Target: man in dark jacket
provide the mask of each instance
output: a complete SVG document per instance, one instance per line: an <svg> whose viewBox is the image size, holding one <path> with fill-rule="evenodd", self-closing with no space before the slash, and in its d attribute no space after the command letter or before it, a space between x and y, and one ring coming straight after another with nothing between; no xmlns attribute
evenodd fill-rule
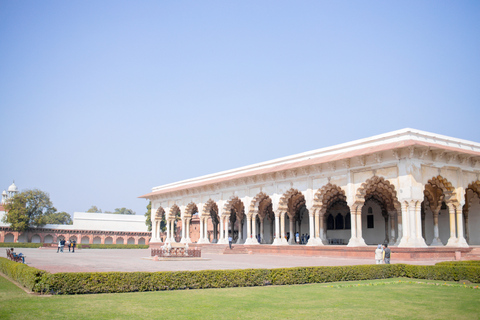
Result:
<svg viewBox="0 0 480 320"><path fill-rule="evenodd" d="M390 260L391 252L390 248L388 248L388 244L384 244L383 246L384 250L384 263L386 264L390 264Z"/></svg>

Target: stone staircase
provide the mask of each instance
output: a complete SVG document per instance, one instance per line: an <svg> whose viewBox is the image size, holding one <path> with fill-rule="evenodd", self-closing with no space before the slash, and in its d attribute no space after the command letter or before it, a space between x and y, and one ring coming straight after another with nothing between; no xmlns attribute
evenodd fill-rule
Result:
<svg viewBox="0 0 480 320"><path fill-rule="evenodd" d="M462 257L462 260L480 260L480 247L473 247L471 251L466 254Z"/></svg>

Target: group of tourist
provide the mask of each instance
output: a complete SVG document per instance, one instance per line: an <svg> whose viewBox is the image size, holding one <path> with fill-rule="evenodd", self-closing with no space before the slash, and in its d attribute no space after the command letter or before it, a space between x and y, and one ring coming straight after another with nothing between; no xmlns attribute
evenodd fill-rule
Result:
<svg viewBox="0 0 480 320"><path fill-rule="evenodd" d="M389 247L388 249L388 244L383 244L385 245L378 244L377 248L375 251L375 256L376 264L390 264L390 259L391 251Z"/></svg>
<svg viewBox="0 0 480 320"><path fill-rule="evenodd" d="M294 240L296 244L307 244L310 237L308 234L304 234L300 235L299 232L296 232ZM290 234L288 231L285 236L285 238L287 241L287 243L290 239Z"/></svg>
<svg viewBox="0 0 480 320"><path fill-rule="evenodd" d="M57 253L60 252L64 253L64 247L67 246L69 251L70 252L74 253L75 252L76 242L75 240L69 241L71 240L64 241L66 240L62 239L58 241L58 244Z"/></svg>

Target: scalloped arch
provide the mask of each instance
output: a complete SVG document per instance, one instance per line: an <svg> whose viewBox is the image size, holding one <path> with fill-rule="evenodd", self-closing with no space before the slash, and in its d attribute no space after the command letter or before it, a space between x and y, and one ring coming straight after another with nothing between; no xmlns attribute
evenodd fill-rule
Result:
<svg viewBox="0 0 480 320"><path fill-rule="evenodd" d="M164 215L165 217L165 212L164 208L160 206L157 210L155 214L155 219L159 219L159 220L163 219Z"/></svg>
<svg viewBox="0 0 480 320"><path fill-rule="evenodd" d="M329 183L323 186L322 188L318 189L314 196L314 208L320 213L325 214L329 206L335 202L340 200L342 201L346 201L346 196L344 191L338 186L329 182Z"/></svg>
<svg viewBox="0 0 480 320"><path fill-rule="evenodd" d="M175 204L170 208L168 218L170 219L174 218L177 219L175 220L180 219L181 213L181 211L179 207Z"/></svg>
<svg viewBox="0 0 480 320"><path fill-rule="evenodd" d="M198 212L198 208L196 204L192 202L191 202L186 206L184 214L186 216L191 216L195 213Z"/></svg>
<svg viewBox="0 0 480 320"><path fill-rule="evenodd" d="M271 204L271 199L266 193L262 192L260 192L253 198L250 204L249 210L248 211L248 215L251 216L256 216L259 212L260 207L263 201L270 201Z"/></svg>
<svg viewBox="0 0 480 320"><path fill-rule="evenodd" d="M373 176L373 177L364 182L357 191L355 203L359 206L363 205L368 198L373 198L380 202L384 203L386 210L396 210L400 213L401 206L397 198L397 193L395 189L394 185L384 178L379 176Z"/></svg>
<svg viewBox="0 0 480 320"><path fill-rule="evenodd" d="M211 211L214 210L218 217L218 207L216 203L216 202L211 199L209 199L205 204L203 208L202 215L206 217L211 215Z"/></svg>

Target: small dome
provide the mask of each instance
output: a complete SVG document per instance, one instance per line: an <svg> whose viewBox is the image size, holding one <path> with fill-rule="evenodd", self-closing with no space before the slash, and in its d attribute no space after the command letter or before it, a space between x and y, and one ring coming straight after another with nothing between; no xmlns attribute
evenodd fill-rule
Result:
<svg viewBox="0 0 480 320"><path fill-rule="evenodd" d="M3 195L7 195L7 191L5 189L2 194Z"/></svg>
<svg viewBox="0 0 480 320"><path fill-rule="evenodd" d="M14 191L14 192L18 191L18 189L14 182L13 181L12 185L9 186L8 190L9 192Z"/></svg>

